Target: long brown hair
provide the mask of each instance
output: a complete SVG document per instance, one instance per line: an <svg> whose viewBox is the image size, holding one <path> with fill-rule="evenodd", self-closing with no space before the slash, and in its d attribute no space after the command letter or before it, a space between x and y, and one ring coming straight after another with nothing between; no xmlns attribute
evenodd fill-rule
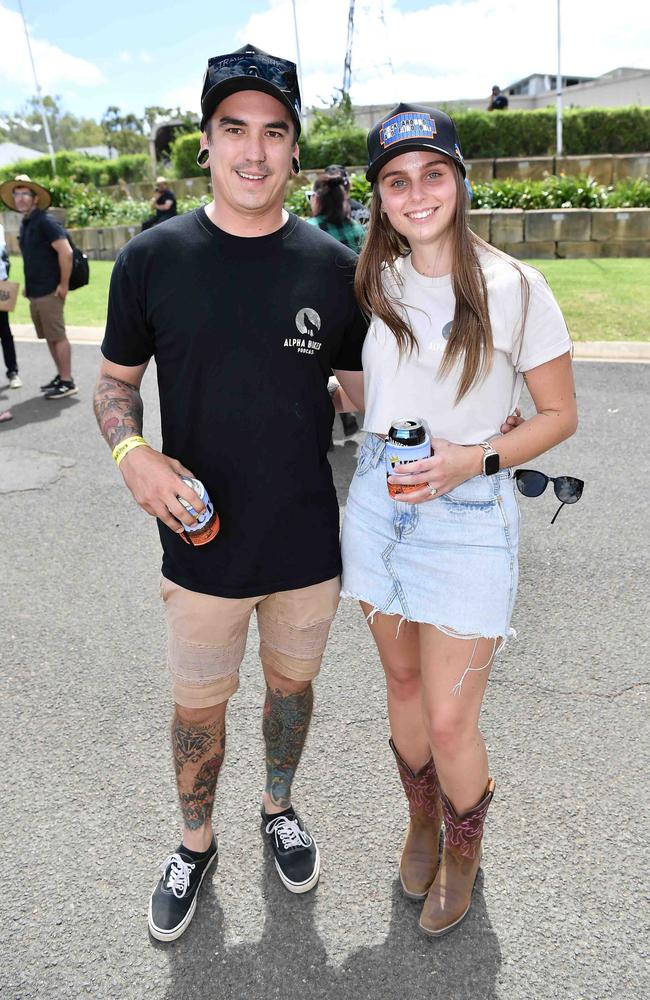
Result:
<svg viewBox="0 0 650 1000"><path fill-rule="evenodd" d="M456 173L457 196L454 217L449 236L452 241L452 286L455 298L455 308L451 333L447 342L439 370L439 377L448 376L458 362L463 361L456 397L457 403L488 374L492 364L494 349L488 305L487 285L479 260L479 250L488 250L499 256L506 257L471 231L469 227L469 201L461 169L455 162L448 158ZM394 229L381 207L378 185L374 185L368 231L361 253L355 277L355 291L362 310L369 315L375 314L394 334L401 354L409 354L418 347L405 306L389 293L385 287L386 269L397 284L402 284L396 266L397 260L409 254L411 249L408 240ZM528 306L530 288L523 271L515 262L511 262L519 272L522 285L522 335Z"/></svg>

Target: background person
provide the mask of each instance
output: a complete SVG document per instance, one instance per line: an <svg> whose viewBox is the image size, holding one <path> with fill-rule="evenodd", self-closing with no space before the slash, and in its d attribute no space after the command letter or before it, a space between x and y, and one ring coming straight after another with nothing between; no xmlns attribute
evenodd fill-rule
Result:
<svg viewBox="0 0 650 1000"><path fill-rule="evenodd" d="M297 894L315 887L321 870L318 846L292 805L292 784L310 726L315 679L340 595L339 507L326 452L334 416L327 385L332 368L350 396L361 389L361 348L368 325L356 305L353 283L355 254L283 208L287 180L299 172L300 98L295 65L249 46L210 60L204 80L199 164L210 169L214 201L135 238L120 252L113 271L102 365L95 392L95 411L104 439L123 456L119 469L138 504L158 519L163 552L162 595L166 606L175 707L171 735L182 823L182 842L161 864L161 878L150 900L149 930L156 939L168 941L180 937L193 917L202 880L217 858L211 814L225 749L227 703L237 689L250 618L256 611L261 641L260 656L267 687L261 722L266 750L266 783L262 795L263 829L283 886ZM183 525L194 521L178 497L203 510L191 488L178 477L184 474L201 478L218 512L222 530L201 549L185 543ZM163 440L162 454L143 442L140 384L151 357L156 359Z"/></svg>
<svg viewBox="0 0 650 1000"><path fill-rule="evenodd" d="M161 176L156 179L156 182L153 195L150 201L151 208L155 210L155 214L147 219L143 222L141 231L144 231L177 215L177 201L174 192L167 186L167 182L165 178Z"/></svg>
<svg viewBox="0 0 650 1000"><path fill-rule="evenodd" d="M317 226L354 251L359 254L365 234L363 227L352 219L349 201L346 194L343 179L340 174L331 174L322 173L315 179L311 196L311 205L312 217L306 221Z"/></svg>
<svg viewBox="0 0 650 1000"><path fill-rule="evenodd" d="M494 655L512 631L510 623L516 591L519 518L511 468L545 452L575 432L577 420L569 336L562 315L542 274L487 245L470 231L464 166L454 122L440 110L402 103L370 131L368 179L373 185L370 225L357 270L356 284L360 306L373 316L363 351L366 438L349 492L342 533L343 595L359 599L375 639L386 678L391 743L412 816L399 870L406 895L425 900L419 925L428 935L441 936L456 927L468 911L480 861L483 827L494 789L478 718ZM391 499L386 488L385 437L395 418L422 417L432 432L432 457L396 466L388 482L413 491ZM518 399L525 378L537 415L501 438L500 425ZM439 863L439 832L444 822L444 850Z"/></svg>
<svg viewBox="0 0 650 1000"><path fill-rule="evenodd" d="M351 203L348 197L349 179L345 176L332 166L314 181L311 199L312 218L307 221L325 231L359 254L365 235L365 229L351 217ZM355 413L342 412L340 416L345 435L349 436L357 432L360 427ZM331 451L334 447L332 439L329 446Z"/></svg>
<svg viewBox="0 0 650 1000"><path fill-rule="evenodd" d="M505 93L501 91L500 87L495 84L492 88L487 111L502 110L507 110L509 103L508 99Z"/></svg>
<svg viewBox="0 0 650 1000"><path fill-rule="evenodd" d="M359 201L350 196L350 178L346 167L339 164L331 164L325 168L325 173L331 176L340 175L343 179L344 188L350 209L351 217L356 221L365 226L369 219L369 209Z"/></svg>
<svg viewBox="0 0 650 1000"><path fill-rule="evenodd" d="M10 388L15 389L22 387L22 382L19 376L19 372L14 339L11 331L8 312L0 310L0 338L7 377ZM5 241L4 228L0 223L0 281L8 280L10 272L10 263Z"/></svg>
<svg viewBox="0 0 650 1000"><path fill-rule="evenodd" d="M24 263L25 287L24 293L30 302L30 313L38 338L46 341L57 368L55 377L40 389L48 400L59 400L79 392L71 372L71 347L66 334L64 318L64 304L68 293L73 257L73 252L65 230L57 221L45 212L52 200L49 191L25 175L19 175L12 181L7 181L0 186L0 198L8 206L22 215L19 237L20 247Z"/></svg>

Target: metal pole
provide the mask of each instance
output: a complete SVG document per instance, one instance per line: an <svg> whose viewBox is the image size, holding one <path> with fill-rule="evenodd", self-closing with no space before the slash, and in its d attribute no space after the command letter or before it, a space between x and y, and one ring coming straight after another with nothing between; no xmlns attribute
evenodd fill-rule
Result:
<svg viewBox="0 0 650 1000"><path fill-rule="evenodd" d="M298 26L296 6L296 0L292 0L293 16L294 24L295 40L297 59L297 67L300 91L302 100L304 101L303 81L301 64L300 49Z"/></svg>
<svg viewBox="0 0 650 1000"><path fill-rule="evenodd" d="M29 56L32 67L35 84L37 101L40 112L53 171L53 177L57 177L56 170L56 161L47 117L42 100L41 91L37 75L31 47L29 34L22 5L22 0L18 0L19 7L23 23L27 44Z"/></svg>
<svg viewBox="0 0 650 1000"><path fill-rule="evenodd" d="M561 64L561 0L557 0L557 66L556 89L556 156L560 158L563 154L563 132L562 109L562 87Z"/></svg>

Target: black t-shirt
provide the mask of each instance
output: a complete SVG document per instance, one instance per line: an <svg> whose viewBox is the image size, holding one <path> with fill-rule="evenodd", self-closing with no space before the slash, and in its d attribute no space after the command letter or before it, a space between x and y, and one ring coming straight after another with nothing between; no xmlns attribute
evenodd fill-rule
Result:
<svg viewBox="0 0 650 1000"><path fill-rule="evenodd" d="M24 262L25 290L28 298L36 298L51 294L55 291L60 281L60 271L58 255L50 244L59 239L67 239L67 233L56 220L39 209L35 209L27 216L23 216L19 236L20 247Z"/></svg>
<svg viewBox="0 0 650 1000"><path fill-rule="evenodd" d="M326 385L331 369L361 370L361 351L367 325L354 299L353 283L356 255L336 240L293 215L278 232L258 238L238 238L216 228L201 208L137 236L120 252L112 274L106 334L101 348L105 357L117 364L135 367L155 355L161 410L164 453L181 461L204 484L221 518L221 531L210 543L193 548L159 521L163 553L163 575L187 589L234 599L311 586L340 573L338 505L327 455L334 413Z"/></svg>
<svg viewBox="0 0 650 1000"><path fill-rule="evenodd" d="M176 197L173 191L169 189L164 189L157 199L155 204L159 206L169 201L173 202L168 210L163 211L159 208L156 209L156 219L165 220L177 215L177 208Z"/></svg>

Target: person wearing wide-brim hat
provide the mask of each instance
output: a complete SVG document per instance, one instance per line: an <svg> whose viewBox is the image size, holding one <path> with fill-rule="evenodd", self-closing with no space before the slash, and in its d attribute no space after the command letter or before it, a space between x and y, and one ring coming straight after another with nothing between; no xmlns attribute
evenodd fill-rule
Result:
<svg viewBox="0 0 650 1000"><path fill-rule="evenodd" d="M45 211L50 207L52 200L51 193L44 187L40 184L30 179L27 174L16 175L14 179L6 181L0 186L0 198L7 207L11 210L18 211L13 198L14 189L19 188L25 188L30 190L35 196L37 202L37 206L40 210Z"/></svg>
<svg viewBox="0 0 650 1000"><path fill-rule="evenodd" d="M25 273L25 294L30 303L30 313L38 338L46 340L57 370L53 378L41 388L47 400L59 400L78 392L71 370L71 348L66 334L64 318L64 305L68 290L73 258L73 252L66 231L46 210L51 204L51 193L27 175L18 175L0 186L0 197L6 206L22 214L19 238Z"/></svg>
<svg viewBox="0 0 650 1000"><path fill-rule="evenodd" d="M156 214L146 219L142 225L142 232L177 215L176 195L167 185L167 179L163 176L157 176L155 183L154 193L150 201L151 208Z"/></svg>

